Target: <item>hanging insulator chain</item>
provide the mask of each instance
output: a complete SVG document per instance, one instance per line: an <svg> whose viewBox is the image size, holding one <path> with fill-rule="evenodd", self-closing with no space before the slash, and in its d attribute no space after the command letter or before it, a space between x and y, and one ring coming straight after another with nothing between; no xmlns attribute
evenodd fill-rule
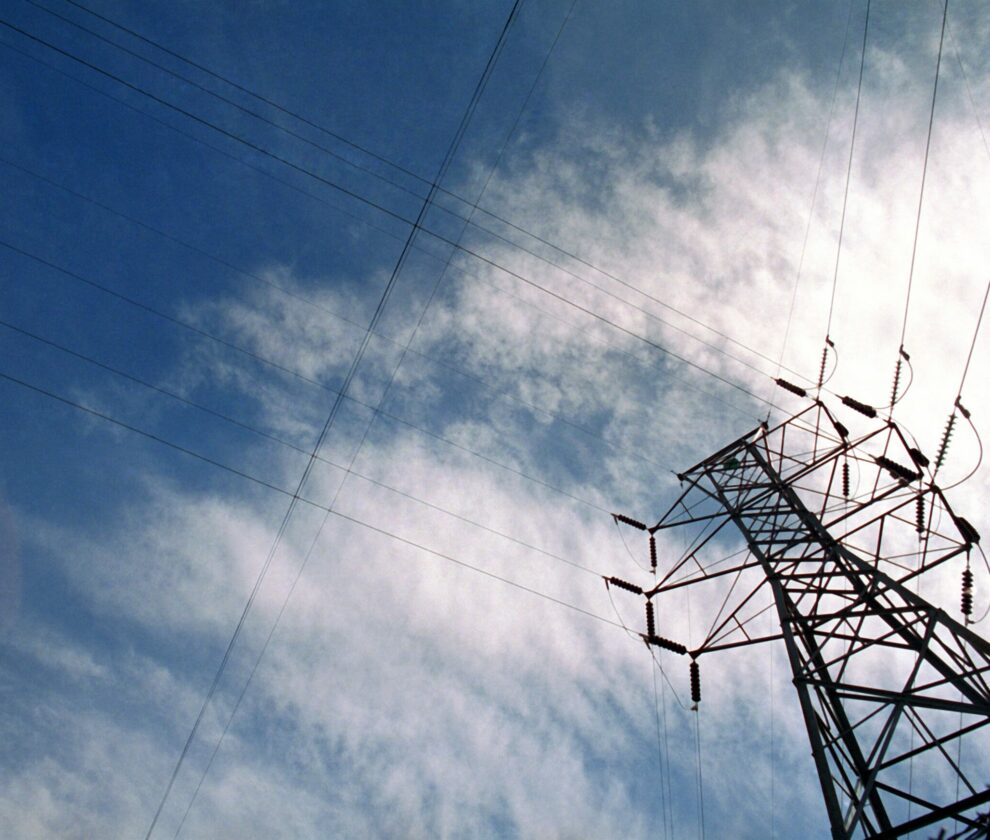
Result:
<svg viewBox="0 0 990 840"><path fill-rule="evenodd" d="M898 480L909 484L921 478L921 474L911 470L907 467L884 456L875 456L874 459L877 464Z"/></svg>
<svg viewBox="0 0 990 840"><path fill-rule="evenodd" d="M820 366L819 379L818 377L817 387L819 390L823 387L828 353L828 343L823 348Z"/></svg>
<svg viewBox="0 0 990 840"><path fill-rule="evenodd" d="M671 651L680 655L685 655L688 649L682 644L666 638L654 635L649 637L645 640L650 644Z"/></svg>
<svg viewBox="0 0 990 840"><path fill-rule="evenodd" d="M963 570L962 579L961 611L967 618L972 614L973 592L973 575L969 567Z"/></svg>
<svg viewBox="0 0 990 840"><path fill-rule="evenodd" d="M613 576L606 578L606 583L639 595L643 594L642 588L635 584L623 580Z"/></svg>
<svg viewBox="0 0 990 840"><path fill-rule="evenodd" d="M651 569L655 572L657 568L657 550L655 536L651 534L649 542Z"/></svg>
<svg viewBox="0 0 990 840"><path fill-rule="evenodd" d="M950 415L945 428L935 463L937 469L941 467L945 459L953 432L957 414L953 411Z"/></svg>
<svg viewBox="0 0 990 840"><path fill-rule="evenodd" d="M850 469L848 460L844 460L842 467L842 491L844 499L849 499L851 494Z"/></svg>
<svg viewBox="0 0 990 840"><path fill-rule="evenodd" d="M800 397L806 397L807 393L806 389L780 378L777 378L773 381L780 387Z"/></svg>
<svg viewBox="0 0 990 840"><path fill-rule="evenodd" d="M916 499L916 530L919 535L922 535L925 531L925 503L923 494L919 494Z"/></svg>
<svg viewBox="0 0 990 840"><path fill-rule="evenodd" d="M898 397L898 392L903 362L902 358L898 357L895 367L891 396L891 406L896 404Z"/></svg>
<svg viewBox="0 0 990 840"><path fill-rule="evenodd" d="M690 664L690 684L691 698L692 702L696 704L700 702L701 698L700 681L700 670L697 661L692 660Z"/></svg>
<svg viewBox="0 0 990 840"><path fill-rule="evenodd" d="M620 522L640 530L647 530L647 526L643 523L621 514L617 514L613 513L612 515L616 522Z"/></svg>
<svg viewBox="0 0 990 840"><path fill-rule="evenodd" d="M877 412L875 408L867 404L861 402L849 396L843 396L840 401L846 406L871 419L877 418Z"/></svg>
<svg viewBox="0 0 990 840"><path fill-rule="evenodd" d="M655 629L655 625L654 608L651 600L647 600L646 605L646 612L647 634L650 639L656 636Z"/></svg>

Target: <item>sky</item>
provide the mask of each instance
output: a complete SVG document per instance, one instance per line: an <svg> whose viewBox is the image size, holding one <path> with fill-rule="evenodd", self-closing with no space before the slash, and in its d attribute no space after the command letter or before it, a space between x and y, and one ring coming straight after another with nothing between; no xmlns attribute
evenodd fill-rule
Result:
<svg viewBox="0 0 990 840"><path fill-rule="evenodd" d="M702 708L689 709L687 662L665 652L656 664L638 638L641 606L607 591L602 576L647 580L645 546L614 526L612 511L655 522L678 494L675 474L767 419L778 422L807 404L773 386L773 376L814 385L827 330L839 356L827 392L885 405L903 326L914 375L896 418L933 453L957 393L989 276L990 18L979 2L950 4L926 170L924 165L943 7L933 2L873 2L850 167L866 3L660 3L533 0L511 3L228 3L11 0L0 14L0 453L0 821L7 837L828 837L828 827L783 649L768 645L706 659ZM981 531L989 474L973 432L961 424L943 474L954 504ZM986 330L979 334L961 397L981 432L989 403ZM688 637L701 633L708 604L687 597L672 622ZM990 575L976 567L976 613L986 609Z"/></svg>

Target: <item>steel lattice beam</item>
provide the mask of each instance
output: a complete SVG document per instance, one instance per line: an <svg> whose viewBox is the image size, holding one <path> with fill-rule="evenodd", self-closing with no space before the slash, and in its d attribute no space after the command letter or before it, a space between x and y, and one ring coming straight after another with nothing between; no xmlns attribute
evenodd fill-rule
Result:
<svg viewBox="0 0 990 840"><path fill-rule="evenodd" d="M988 779L971 777L956 760L961 738L980 738L985 750L990 746L990 643L919 594L921 580L966 568L971 546L980 539L970 524L956 515L929 472L926 482L926 460L889 420L854 438L820 401L813 406L771 430L762 425L679 476L685 491L648 534L679 528L698 531L679 561L661 565L652 586L637 587L649 601L647 643L676 650L653 626L653 603L686 586L720 587L725 594L703 642L688 652L693 660L708 652L783 639L834 837L899 837L918 830L958 837L987 837ZM702 556L724 538L724 525L733 523L749 552L709 564ZM781 634L753 633L749 627L769 608L774 608ZM850 492L852 464L857 469L859 492Z"/></svg>

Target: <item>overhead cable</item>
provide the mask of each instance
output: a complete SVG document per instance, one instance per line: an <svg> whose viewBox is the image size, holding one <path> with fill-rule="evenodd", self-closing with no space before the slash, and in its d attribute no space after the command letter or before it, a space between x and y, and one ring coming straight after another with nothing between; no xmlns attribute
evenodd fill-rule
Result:
<svg viewBox="0 0 990 840"><path fill-rule="evenodd" d="M197 783L175 835L177 839L198 795L259 666L262 661L315 547L323 532L329 513L321 523L298 569L241 691L211 752L210 757ZM404 347L378 403L379 408L385 403L396 376L422 324L436 293L450 266L453 250L448 256L441 271L421 312L416 325ZM495 163L492 167L478 200L483 196L488 184L530 98L576 2L573 0L572 5L551 46L510 131L503 142ZM371 417L365 427L361 440L353 452L346 470L329 506L333 510L349 476L353 474L361 476L352 468L363 448L378 412ZM433 189L439 189L442 181L444 167L433 184ZM456 141L448 152L447 163L451 161L457 146ZM469 225L479 201L475 201L467 221ZM459 244L467 224L457 238Z"/></svg>
<svg viewBox="0 0 990 840"><path fill-rule="evenodd" d="M272 545L256 579L203 704L176 763L167 786L147 832L146 840L150 839L190 746L194 740L200 723L215 693L231 652L239 638L241 629L272 563L302 491L316 462L316 457L336 417L343 400L364 357L371 335L383 314L399 274L435 192L434 186L415 220L389 279L381 295L366 332L349 368L342 387L336 396L274 538ZM510 27L516 16L521 0L516 0L504 25L496 45L475 88L466 112L438 172L438 181L449 165L452 153L459 143L468 120L475 107ZM333 510L327 507L327 515Z"/></svg>
<svg viewBox="0 0 990 840"><path fill-rule="evenodd" d="M863 80L871 6L871 0L867 0L867 4L864 25L862 46L853 121L844 190L832 285L826 330L826 344L830 338L842 246L852 168L853 163Z"/></svg>
<svg viewBox="0 0 990 840"><path fill-rule="evenodd" d="M966 359L956 398L957 402L961 399L964 387L981 327L986 308L988 297L990 294L990 282L989 280L983 299Z"/></svg>
<svg viewBox="0 0 990 840"><path fill-rule="evenodd" d="M830 102L814 186L793 286L787 319L774 379L779 379L788 342L811 228L818 196L836 103L842 69L847 49L852 18L853 2L850 0L845 31ZM820 383L823 377L819 376Z"/></svg>
<svg viewBox="0 0 990 840"><path fill-rule="evenodd" d="M0 18L0 24L125 86L231 139L264 156L272 159L349 197L374 208L388 216L410 225L415 224L400 213L396 212L256 144L231 131L217 126L202 118L104 70ZM423 228L430 236L531 287L617 330L690 367L703 372L755 400L770 405L769 401L723 376L714 372L659 343L617 323L611 319L548 288L480 253L436 232ZM606 290L601 291L627 304L632 305Z"/></svg>
<svg viewBox="0 0 990 840"><path fill-rule="evenodd" d="M0 245L49 267L70 278L91 286L107 294L190 331L199 336L308 383L336 396L342 394L340 390L224 339L206 330L128 297L32 253L0 240ZM343 398L426 435L492 464L603 513L610 514L609 510L595 503L572 494L558 487L498 461L466 446L422 427L404 418L380 408L348 393Z"/></svg>
<svg viewBox="0 0 990 840"><path fill-rule="evenodd" d="M226 472L287 497L293 497L293 491L193 450L136 426L130 424L0 370L0 378L94 417L148 439ZM423 552L455 564L501 582L620 629L624 629L621 624L598 614L515 581L387 530L354 516L335 510L330 512L333 516ZM298 496L298 502L319 510L327 511L328 507L303 496Z"/></svg>
<svg viewBox="0 0 990 840"><path fill-rule="evenodd" d="M220 81L286 115L429 186L428 179L303 116L158 42L74 0L65 0L71 5L142 42ZM775 360L637 286L605 270L474 202L472 212L478 211L639 294L727 341L771 363ZM343 157L282 125L271 120L143 55L132 51L33 0L27 0L33 5L144 62L306 143L397 188L409 192L401 186L377 173ZM553 261L468 219L468 224L600 290L605 290ZM645 314L703 344L749 367L746 362L647 311L637 307ZM436 190L470 206L472 202L440 185ZM557 32L547 56L552 52L575 6L573 1L564 22ZM438 204L438 210L449 213L454 212ZM636 305L617 297L631 307ZM800 375L798 371L788 369L789 373ZM415 197L422 198L420 194L411 192Z"/></svg>
<svg viewBox="0 0 990 840"><path fill-rule="evenodd" d="M941 62L948 10L948 0L944 1L939 43L927 133L921 181L912 248L900 342L900 347L904 347L912 288L923 203L932 136Z"/></svg>
<svg viewBox="0 0 990 840"><path fill-rule="evenodd" d="M30 338L102 369L114 375L209 415L301 454L309 454L309 450L222 412L216 410L108 364L6 321L0 319L0 326ZM462 515L375 478L352 469L352 474L361 480L482 530L528 549L601 578L600 573L552 552L513 536L505 532ZM323 455L318 455L317 460L339 470L346 470L344 466Z"/></svg>
<svg viewBox="0 0 990 840"><path fill-rule="evenodd" d="M116 209L89 196L0 155L0 162L122 219L168 240L247 278L363 332L367 327L331 308L263 275L252 272L183 239ZM513 394L502 391L499 395L594 437L612 447L659 466L664 467L641 453L629 451L573 420ZM500 295L509 297L530 309L576 330L583 327L520 296L487 280L463 266L454 269L459 275L486 286ZM435 365L448 369L479 383L489 390L496 391L496 386L489 381L447 360L408 346L407 351ZM732 403L668 371L664 374L745 416L751 415ZM644 359L618 346L604 337L589 336L585 331L584 336L640 364L646 363ZM375 331L375 337L398 347L402 346L397 340L381 331ZM421 253L442 262L440 258L414 245ZM389 232L375 228L389 236L394 236ZM310 197L320 200L317 196L306 193ZM560 341L554 335L551 340Z"/></svg>

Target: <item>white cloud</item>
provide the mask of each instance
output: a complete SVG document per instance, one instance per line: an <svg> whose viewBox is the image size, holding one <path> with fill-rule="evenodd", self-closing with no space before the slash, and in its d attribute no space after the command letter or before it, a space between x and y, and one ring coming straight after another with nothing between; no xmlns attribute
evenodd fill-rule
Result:
<svg viewBox="0 0 990 840"><path fill-rule="evenodd" d="M644 836L656 834L658 818L652 688L645 651L618 630L332 516L189 819L188 836L320 836L329 824L341 836ZM34 522L31 544L52 557L94 619L119 633L136 626L148 639L136 657L107 661L52 633L24 652L74 677L57 706L58 725L79 733L57 756L49 739L5 781L2 809L28 801L14 834L110 835L143 830L288 502L278 497L189 491L155 476L113 524L86 535ZM737 103L722 133L706 141L645 130L645 141L594 125L567 126L559 148L543 150L495 183L491 200L505 212L772 358L779 350L823 128L823 94L784 75ZM435 432L601 506L656 517L670 496L671 477L636 456L682 468L753 425L764 408L486 266L469 270L575 324L577 330L459 275L435 303L414 347L455 364L504 393L597 431L612 447L457 381L440 367L410 357L392 391L391 411L420 420ZM833 387L879 403L895 352L920 161L916 139L906 140L897 102L864 123L844 249L835 329L843 360ZM964 168L977 141L964 113L950 107L938 126L908 334L917 376L902 417L930 442L946 410L987 263L981 223L990 208ZM632 567L608 516L381 418L355 469L603 573L626 574ZM704 661L703 751L711 833L765 837L769 796L768 651ZM339 511L610 619L610 606L601 580L352 477L340 497ZM324 382L340 379L357 345L356 334L300 302L261 292L188 314L251 349ZM172 831L322 517L301 505L164 818ZM208 352L174 374L191 395L220 384L251 403L263 424L301 441L318 427L329 401L270 379L261 386L245 358ZM841 185L841 142L829 158L785 362L813 377L819 356ZM503 246L471 242L491 257L764 396L769 382L714 350ZM774 698L778 832L797 813L821 813L800 723L778 654ZM692 717L670 700L678 825L687 833L694 817ZM130 707L125 722L74 709L72 701L124 683L149 699L151 719ZM397 353L383 344L373 350L354 396L375 403ZM365 415L352 406L324 454L346 463ZM696 335L701 328L600 276L595 281ZM987 406L985 352L971 372L967 403ZM306 496L330 500L340 476L320 466ZM257 461L291 485L299 463L268 454ZM686 695L686 662L665 655L675 689ZM892 89L908 70L878 61ZM349 303L326 291L320 304L347 313ZM769 373L771 364L732 345L729 350ZM616 599L622 616L639 623L638 609ZM109 779L84 773L92 765L110 768ZM687 632L686 616L671 619L672 632ZM701 391L743 407L743 417ZM290 273L278 269L278 282L294 287Z"/></svg>

